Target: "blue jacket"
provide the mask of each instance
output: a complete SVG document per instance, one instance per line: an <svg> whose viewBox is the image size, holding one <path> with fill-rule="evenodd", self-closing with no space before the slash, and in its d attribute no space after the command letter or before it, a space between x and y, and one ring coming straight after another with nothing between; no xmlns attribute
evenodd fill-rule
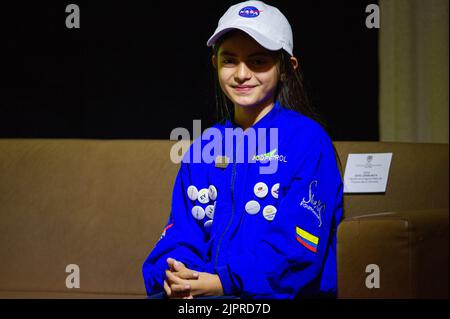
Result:
<svg viewBox="0 0 450 319"><path fill-rule="evenodd" d="M233 146L225 142L227 134L240 129L232 122L228 121L204 132L201 138L196 139L183 158L173 189L170 217L161 238L143 264L143 275L147 293L152 294L163 291L163 284L168 256L180 261L190 269L217 274L220 278L225 295L237 295L243 298L274 298L281 299L301 297L335 296L337 283L336 272L336 231L342 216L342 194L343 186L331 140L320 125L303 115L283 107L277 101L272 110L243 135L235 134ZM214 136L220 143L214 148L210 147ZM198 160L199 150L203 152L203 159ZM223 139L216 138L220 131ZM251 136L250 131L257 133Z"/></svg>

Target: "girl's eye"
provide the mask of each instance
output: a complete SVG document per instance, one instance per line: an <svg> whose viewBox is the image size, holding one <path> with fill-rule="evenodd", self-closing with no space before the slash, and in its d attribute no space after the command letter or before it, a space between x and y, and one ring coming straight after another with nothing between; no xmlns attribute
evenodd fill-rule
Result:
<svg viewBox="0 0 450 319"><path fill-rule="evenodd" d="M233 60L231 59L223 59L222 62L222 64L226 65L233 64Z"/></svg>
<svg viewBox="0 0 450 319"><path fill-rule="evenodd" d="M258 66L262 65L266 63L266 61L262 59L256 59L251 62L251 63L256 66Z"/></svg>

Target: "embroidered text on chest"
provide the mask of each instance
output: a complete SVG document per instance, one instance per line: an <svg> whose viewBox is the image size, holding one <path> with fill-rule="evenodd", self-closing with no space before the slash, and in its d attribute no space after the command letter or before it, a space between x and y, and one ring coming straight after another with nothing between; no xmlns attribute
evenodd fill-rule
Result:
<svg viewBox="0 0 450 319"><path fill-rule="evenodd" d="M321 214L325 211L326 205L319 200L314 200L314 198L315 194L313 194L312 189L313 183L317 188L318 180L314 180L310 183L309 188L309 199L306 201L304 197L299 205L303 207L310 211L317 217L319 221L319 226L317 227L321 227L322 223Z"/></svg>

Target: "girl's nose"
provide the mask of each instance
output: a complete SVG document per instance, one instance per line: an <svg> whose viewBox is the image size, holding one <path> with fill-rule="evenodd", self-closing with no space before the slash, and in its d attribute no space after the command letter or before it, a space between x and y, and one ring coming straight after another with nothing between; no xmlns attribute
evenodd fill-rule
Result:
<svg viewBox="0 0 450 319"><path fill-rule="evenodd" d="M243 82L251 78L251 72L247 66L244 62L240 62L237 67L236 74L235 72L236 81L241 82Z"/></svg>

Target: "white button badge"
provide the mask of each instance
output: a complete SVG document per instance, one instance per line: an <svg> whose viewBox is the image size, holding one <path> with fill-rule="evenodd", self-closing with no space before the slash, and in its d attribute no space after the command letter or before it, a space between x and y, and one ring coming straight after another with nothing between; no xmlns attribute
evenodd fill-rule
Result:
<svg viewBox="0 0 450 319"><path fill-rule="evenodd" d="M209 198L213 201L215 201L217 197L217 190L215 186L214 185L210 185L208 191Z"/></svg>
<svg viewBox="0 0 450 319"><path fill-rule="evenodd" d="M278 193L280 185L280 183L277 183L273 185L271 189L271 193L274 198L277 199L278 199Z"/></svg>
<svg viewBox="0 0 450 319"><path fill-rule="evenodd" d="M207 216L211 219L215 218L214 217L214 215L215 205L209 205L205 208L205 212Z"/></svg>
<svg viewBox="0 0 450 319"><path fill-rule="evenodd" d="M190 200L195 201L198 197L198 189L194 186L192 185L187 188L187 192L189 199L192 199Z"/></svg>
<svg viewBox="0 0 450 319"><path fill-rule="evenodd" d="M246 202L245 208L246 212L251 215L257 214L260 210L260 205L257 201L253 200Z"/></svg>
<svg viewBox="0 0 450 319"><path fill-rule="evenodd" d="M198 194L198 201L203 204L207 204L209 202L208 189L204 188L200 190Z"/></svg>
<svg viewBox="0 0 450 319"><path fill-rule="evenodd" d="M268 187L265 183L261 182L258 182L254 187L254 194L259 198L263 198L267 195L268 191Z"/></svg>
<svg viewBox="0 0 450 319"><path fill-rule="evenodd" d="M209 231L211 226L212 226L213 220L209 220L204 223L204 228Z"/></svg>
<svg viewBox="0 0 450 319"><path fill-rule="evenodd" d="M271 221L275 218L275 213L276 215L277 209L272 205L267 205L263 210L263 215L266 220Z"/></svg>
<svg viewBox="0 0 450 319"><path fill-rule="evenodd" d="M202 220L205 216L205 212L203 208L200 206L194 206L192 209L192 214L194 218L198 220Z"/></svg>

